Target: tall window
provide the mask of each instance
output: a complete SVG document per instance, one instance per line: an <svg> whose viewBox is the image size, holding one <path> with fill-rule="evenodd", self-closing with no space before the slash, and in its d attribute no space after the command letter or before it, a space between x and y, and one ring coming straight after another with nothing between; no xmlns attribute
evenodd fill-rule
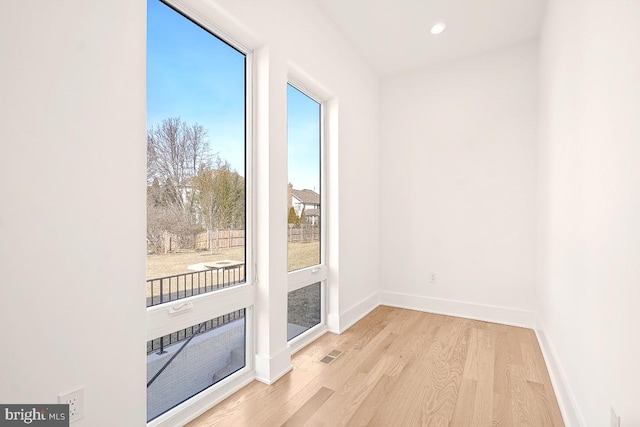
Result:
<svg viewBox="0 0 640 427"><path fill-rule="evenodd" d="M324 261L322 235L323 220L322 191L322 104L292 84L287 86L288 124L288 255L289 286L288 305L288 340L292 339L321 323L324 309L323 298L323 282L326 278L326 271L323 265Z"/></svg>
<svg viewBox="0 0 640 427"><path fill-rule="evenodd" d="M195 22L158 0L148 0L147 69L147 302L149 321L147 349L148 397L148 421L153 420L246 366L247 306L238 301L239 309L230 312L218 305L218 291L224 288L238 288L246 282L247 273L246 194L246 56ZM187 311L190 316L172 316Z"/></svg>
<svg viewBox="0 0 640 427"><path fill-rule="evenodd" d="M316 265L321 263L321 240L320 235L321 219L320 215L321 183L321 104L289 83L287 88L288 146L288 180L288 272Z"/></svg>

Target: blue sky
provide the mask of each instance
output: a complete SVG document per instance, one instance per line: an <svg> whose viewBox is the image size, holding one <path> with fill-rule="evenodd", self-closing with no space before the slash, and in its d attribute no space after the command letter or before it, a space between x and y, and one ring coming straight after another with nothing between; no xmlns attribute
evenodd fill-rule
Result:
<svg viewBox="0 0 640 427"><path fill-rule="evenodd" d="M288 144L288 156L289 180L295 189L312 189L319 193L320 173L320 104L310 98L289 84L287 90Z"/></svg>
<svg viewBox="0 0 640 427"><path fill-rule="evenodd" d="M147 52L147 128L159 124L164 118L180 117L189 124L198 123L208 130L210 150L229 162L234 170L244 176L244 117L245 87L244 76L245 56L158 1L148 0ZM288 107L289 179L296 189L306 188L319 190L319 104L304 95L289 85L287 89Z"/></svg>

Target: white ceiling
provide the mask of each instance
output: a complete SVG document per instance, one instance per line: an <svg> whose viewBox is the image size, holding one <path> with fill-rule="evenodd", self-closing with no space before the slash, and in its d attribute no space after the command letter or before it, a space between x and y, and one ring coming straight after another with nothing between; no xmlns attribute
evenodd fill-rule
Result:
<svg viewBox="0 0 640 427"><path fill-rule="evenodd" d="M337 27L380 75L391 75L438 62L462 57L513 45L538 38L547 0L311 0ZM446 22L447 29L437 37L430 34L430 27L438 21Z"/></svg>

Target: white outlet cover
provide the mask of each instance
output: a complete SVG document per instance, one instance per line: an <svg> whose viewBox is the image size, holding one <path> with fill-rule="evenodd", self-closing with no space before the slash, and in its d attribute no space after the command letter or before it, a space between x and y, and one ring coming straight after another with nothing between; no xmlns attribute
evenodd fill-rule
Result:
<svg viewBox="0 0 640 427"><path fill-rule="evenodd" d="M70 424L80 419L84 418L84 388L79 388L75 390L68 393L64 394L58 396L58 402L61 404L69 404L69 418Z"/></svg>

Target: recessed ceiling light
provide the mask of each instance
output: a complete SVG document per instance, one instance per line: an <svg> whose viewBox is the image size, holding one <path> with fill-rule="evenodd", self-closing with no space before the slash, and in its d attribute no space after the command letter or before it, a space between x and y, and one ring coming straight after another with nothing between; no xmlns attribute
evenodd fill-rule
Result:
<svg viewBox="0 0 640 427"><path fill-rule="evenodd" d="M433 26L430 31L432 35L437 35L441 33L445 30L446 26L444 23L440 22L439 22L434 25Z"/></svg>

